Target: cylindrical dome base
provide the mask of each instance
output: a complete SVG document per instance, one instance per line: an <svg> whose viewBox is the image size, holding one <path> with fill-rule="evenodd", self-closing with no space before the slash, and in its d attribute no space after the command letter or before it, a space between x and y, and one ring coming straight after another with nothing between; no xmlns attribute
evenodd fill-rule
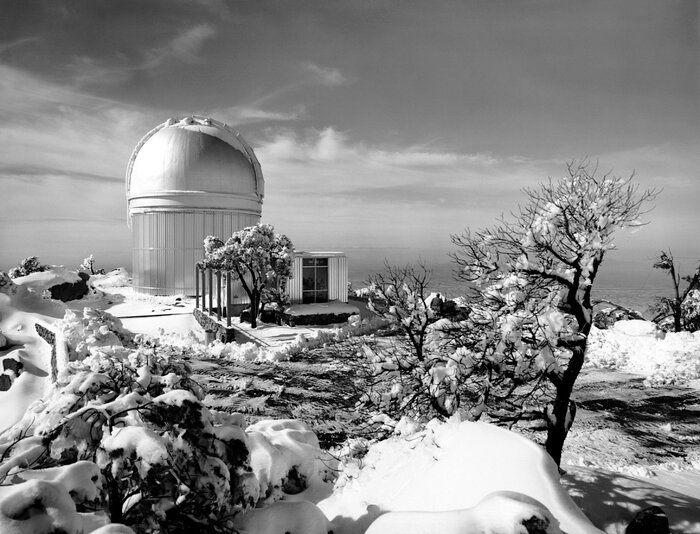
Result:
<svg viewBox="0 0 700 534"><path fill-rule="evenodd" d="M225 240L237 231L260 222L260 214L246 213L224 210L190 210L177 211L143 210L132 214L132 251L133 286L136 291L153 295L195 295L194 271L196 263L204 258L203 241L206 236L213 235Z"/></svg>

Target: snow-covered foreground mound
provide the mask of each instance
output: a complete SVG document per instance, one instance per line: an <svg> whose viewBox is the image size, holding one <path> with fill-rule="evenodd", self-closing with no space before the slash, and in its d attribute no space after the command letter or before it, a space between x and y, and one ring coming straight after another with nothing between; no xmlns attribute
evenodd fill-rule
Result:
<svg viewBox="0 0 700 534"><path fill-rule="evenodd" d="M51 356L50 347L39 336L35 328L36 324L47 326L64 314L66 307L63 303L44 298L29 288L33 285L28 280L35 274L40 276L37 282L42 289L45 279L52 274L41 272L24 277L24 284L17 285L7 277L0 286L0 359L2 363L0 370L12 380L12 387L6 391L0 391L0 432L20 419L28 406L43 395L51 370L50 360ZM22 365L22 371L19 375L7 370L12 359Z"/></svg>
<svg viewBox="0 0 700 534"><path fill-rule="evenodd" d="M654 323L638 320L617 321L609 330L592 329L589 339L587 354L588 365L601 368L614 369L642 375L646 377L645 383L650 386L658 386L672 384L681 384L700 377L700 331L693 333L685 332L664 334L656 329Z"/></svg>
<svg viewBox="0 0 700 534"><path fill-rule="evenodd" d="M426 430L408 437L396 437L374 445L364 458L348 465L336 485L337 489L331 497L318 504L331 520L335 534L359 534L381 512L423 512L417 515L397 516L395 523L388 517L379 524L387 525L386 530L374 528L370 532L415 532L405 529L404 519L410 518L410 522L441 522L441 517L448 523L459 522L461 530L432 530L428 532L468 532L478 522L494 525L494 529L476 530L482 532L518 532L520 521L532 517L549 517L551 522L548 532L557 532L557 521L561 529L570 534L599 532L577 507L560 484L557 467L540 446L516 434L489 424L451 421L445 424L430 425ZM505 491L514 492L525 497L508 500L503 494L479 505L490 493ZM470 514L438 516L432 513L475 508Z"/></svg>

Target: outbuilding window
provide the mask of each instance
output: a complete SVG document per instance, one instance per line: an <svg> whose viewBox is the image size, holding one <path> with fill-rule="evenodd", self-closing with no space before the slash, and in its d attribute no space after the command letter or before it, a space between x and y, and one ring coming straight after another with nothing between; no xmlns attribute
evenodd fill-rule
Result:
<svg viewBox="0 0 700 534"><path fill-rule="evenodd" d="M302 258L302 303L328 302L328 282L329 278L328 271L328 258Z"/></svg>

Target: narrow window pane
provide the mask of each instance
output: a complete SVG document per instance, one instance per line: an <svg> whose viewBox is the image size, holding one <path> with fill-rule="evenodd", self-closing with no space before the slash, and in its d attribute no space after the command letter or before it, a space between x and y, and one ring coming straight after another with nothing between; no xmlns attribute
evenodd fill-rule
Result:
<svg viewBox="0 0 700 534"><path fill-rule="evenodd" d="M317 258L316 261L316 265L319 266L327 266L328 264L328 258Z"/></svg>
<svg viewBox="0 0 700 534"><path fill-rule="evenodd" d="M312 258L303 258L302 261L302 265L305 266L314 266L315 264L314 259Z"/></svg>
<svg viewBox="0 0 700 534"><path fill-rule="evenodd" d="M315 302L315 292L311 291L305 291L303 292L302 293L302 303L306 304Z"/></svg>
<svg viewBox="0 0 700 534"><path fill-rule="evenodd" d="M328 302L328 291L317 291L316 294L316 302Z"/></svg>
<svg viewBox="0 0 700 534"><path fill-rule="evenodd" d="M304 267L302 270L302 290L315 290L315 269L312 267Z"/></svg>
<svg viewBox="0 0 700 534"><path fill-rule="evenodd" d="M328 290L328 267L317 267L316 272L316 290Z"/></svg>

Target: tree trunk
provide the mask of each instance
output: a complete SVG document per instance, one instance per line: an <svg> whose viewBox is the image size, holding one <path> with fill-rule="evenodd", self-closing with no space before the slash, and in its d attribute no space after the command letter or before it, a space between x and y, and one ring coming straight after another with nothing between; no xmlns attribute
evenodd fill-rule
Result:
<svg viewBox="0 0 700 534"><path fill-rule="evenodd" d="M258 304L259 296L254 292L251 298L251 303L250 320L251 328L256 328L257 326Z"/></svg>
<svg viewBox="0 0 700 534"><path fill-rule="evenodd" d="M551 407L551 411L547 415L547 435L545 449L559 467L564 444L572 421L567 421L567 414L569 410L573 388L583 364L586 347L586 343L572 347L572 354L568 366L556 388L556 395Z"/></svg>
<svg viewBox="0 0 700 534"><path fill-rule="evenodd" d="M112 523L123 523L123 513L122 508L123 504L117 480L111 479L108 483L109 514Z"/></svg>
<svg viewBox="0 0 700 534"><path fill-rule="evenodd" d="M674 332L678 333L683 330L682 325L682 308L681 304L680 297L676 297L673 307L674 328Z"/></svg>

